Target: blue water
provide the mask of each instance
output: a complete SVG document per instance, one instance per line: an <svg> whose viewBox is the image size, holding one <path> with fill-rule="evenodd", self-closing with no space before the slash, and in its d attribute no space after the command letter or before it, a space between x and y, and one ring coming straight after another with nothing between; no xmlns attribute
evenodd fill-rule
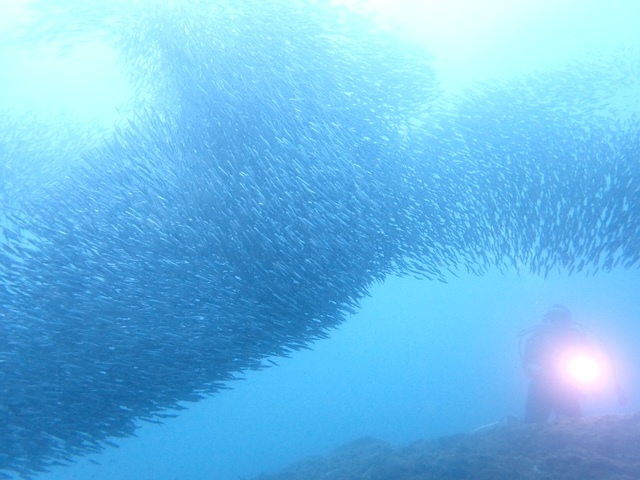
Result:
<svg viewBox="0 0 640 480"><path fill-rule="evenodd" d="M539 322L548 306L560 302L571 309L575 317L609 352L630 402L624 406L617 405L612 384L591 395L584 403L586 415L633 412L640 408L640 385L634 368L640 364L640 321L639 272L636 268L588 275L554 271L545 278L522 271L491 269L481 277L462 272L447 277L448 283L392 276L373 286L360 309L326 339L314 342L309 350L295 352L288 358L273 357L274 366L262 371L249 371L223 391L200 403L182 404L188 408L162 425L140 422L136 437L112 440L120 446L77 460L77 464L38 475L37 480L135 480L212 479L231 480L275 471L302 457L326 453L339 445L368 434L396 444L471 431L509 415L522 416L527 384L520 366L518 333ZM469 17L428 7L389 13L389 23L404 22L407 29L398 38L410 45L424 42L425 58L431 53L445 94L476 86L478 81L506 81L516 74L542 72L589 56L595 44L603 57L640 47L635 27L636 2L617 2L603 13L596 2L554 2L515 9L510 2L493 2L494 15L479 3L468 6ZM1 37L0 58L10 74L0 76L0 106L4 115L29 116L55 125L58 118L93 125L95 136L78 142L95 145L128 115L131 119L128 78L113 50L100 43L71 47L59 58L28 43L17 45ZM636 90L609 101L620 116L637 114L640 107ZM64 164L46 165L43 171L63 176L74 160L72 145ZM46 175L36 165L31 180L45 182ZM13 15L18 23L28 16L21 10ZM0 23L0 34L14 27Z"/></svg>
<svg viewBox="0 0 640 480"><path fill-rule="evenodd" d="M361 311L327 339L316 343L311 351L300 352L287 359L274 359L280 366L248 374L230 390L195 405L162 426L143 424L138 437L118 441L120 447L92 457L100 466L81 460L78 465L38 477L44 480L70 479L232 479L275 471L302 457L327 453L343 443L368 434L397 444L469 431L511 415L522 416L527 383L520 367L518 332L539 322L548 305L563 301L592 335L597 335L614 358L630 403L623 407L617 405L613 389L592 394L584 403L585 414L606 414L632 412L640 409L640 386L634 367L640 363L638 345L640 302L635 287L640 279L638 271L618 271L591 277L553 275L546 280L533 276L491 272L482 277L466 276L443 283L393 277L373 288Z"/></svg>

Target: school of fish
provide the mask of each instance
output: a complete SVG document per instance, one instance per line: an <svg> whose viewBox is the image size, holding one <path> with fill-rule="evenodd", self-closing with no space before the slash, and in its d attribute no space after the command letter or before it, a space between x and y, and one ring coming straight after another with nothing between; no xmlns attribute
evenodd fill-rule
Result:
<svg viewBox="0 0 640 480"><path fill-rule="evenodd" d="M262 368L268 357L285 355L325 336L354 311L371 285L392 273L441 280L462 271L479 274L491 267L525 269L543 275L554 269L578 273L618 267L635 268L640 258L640 124L637 112L624 110L638 98L639 56L630 52L519 79L484 84L457 97L443 93L427 53L387 32L375 29L361 17L323 1L254 0L210 1L149 6L153 3L70 2L67 10L35 2L44 20L28 41L44 42L97 31L118 50L135 92L128 120L107 135L94 135L87 125L51 130L5 114L0 120L0 476L31 476L53 465L71 463L77 455L101 451L114 438L133 435L138 420L160 421L191 402L224 388L240 371Z"/></svg>

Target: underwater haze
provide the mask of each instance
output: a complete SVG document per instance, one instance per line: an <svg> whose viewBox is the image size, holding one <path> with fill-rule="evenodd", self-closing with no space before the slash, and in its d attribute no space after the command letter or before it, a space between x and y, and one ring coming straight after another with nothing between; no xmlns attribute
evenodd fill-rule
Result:
<svg viewBox="0 0 640 480"><path fill-rule="evenodd" d="M97 2L32 0L0 6L0 423L0 478L75 479L238 479L276 471L306 456L323 454L346 442L368 435L399 444L475 430L509 416L522 417L527 384L520 360L521 332L540 322L548 307L561 302L608 353L630 402L617 405L613 380L583 402L586 414L625 413L639 410L640 315L640 68L639 5L632 1L597 2L561 1L509 2L247 0Z"/></svg>

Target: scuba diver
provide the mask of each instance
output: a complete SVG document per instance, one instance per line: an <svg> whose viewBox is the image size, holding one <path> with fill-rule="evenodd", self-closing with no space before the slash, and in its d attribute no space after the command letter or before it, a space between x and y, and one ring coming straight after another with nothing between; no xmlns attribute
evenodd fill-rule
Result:
<svg viewBox="0 0 640 480"><path fill-rule="evenodd" d="M545 313L543 323L522 332L521 337L528 335L524 350L521 354L524 370L530 380L528 390L524 422L539 423L545 422L554 413L556 420L578 419L581 415L581 401L588 389L601 380L605 363L600 354L589 341L583 328L574 322L570 311L562 305L554 305ZM616 383L617 398L621 404L625 402L624 394Z"/></svg>

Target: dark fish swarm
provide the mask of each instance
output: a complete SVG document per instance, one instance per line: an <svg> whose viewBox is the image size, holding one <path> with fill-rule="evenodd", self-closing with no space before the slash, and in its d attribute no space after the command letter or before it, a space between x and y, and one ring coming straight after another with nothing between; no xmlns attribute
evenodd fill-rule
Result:
<svg viewBox="0 0 640 480"><path fill-rule="evenodd" d="M70 2L68 10L45 2L36 4L41 17L23 41L56 41L97 31L118 49L136 92L128 122L106 137L82 126L53 134L31 123L2 118L0 161L0 473L27 476L103 448L109 438L133 435L138 418L154 421L224 387L240 371L263 368L263 359L306 347L353 313L371 285L392 273L442 280L461 269L479 274L489 267L527 269L544 275L555 267L571 272L636 266L640 252L640 186L638 117L632 113L621 120L611 101L623 85L637 90L637 63L605 60L502 84L484 85L460 98L444 100L426 53L325 2L248 0L241 2L187 2L163 7L113 2Z"/></svg>

